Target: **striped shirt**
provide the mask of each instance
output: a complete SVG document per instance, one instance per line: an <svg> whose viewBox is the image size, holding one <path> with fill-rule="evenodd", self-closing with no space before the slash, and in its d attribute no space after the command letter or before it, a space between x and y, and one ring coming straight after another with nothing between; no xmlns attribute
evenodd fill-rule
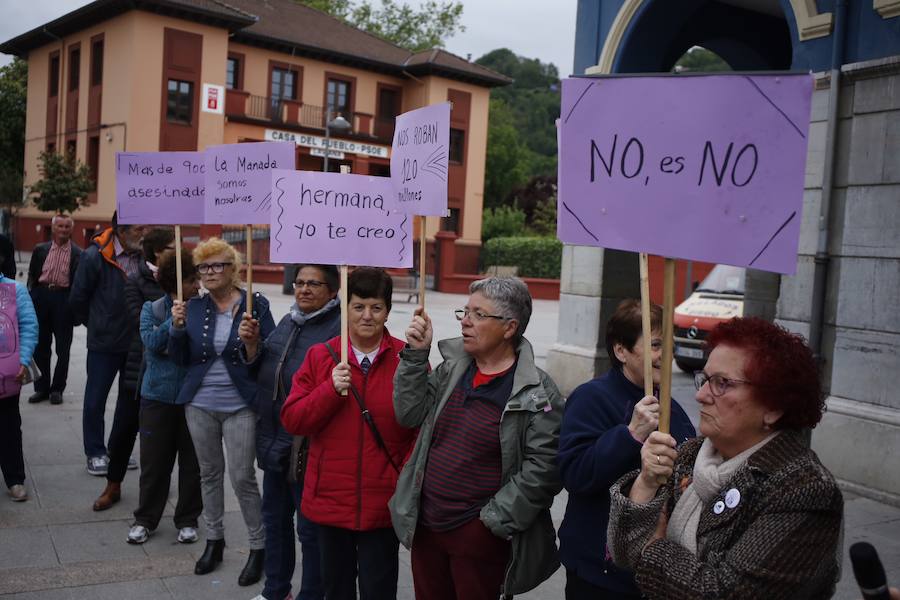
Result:
<svg viewBox="0 0 900 600"><path fill-rule="evenodd" d="M113 236L115 257L117 264L121 267L128 277L139 273L139 266L142 259L140 252L134 251L127 251L121 244L116 236Z"/></svg>
<svg viewBox="0 0 900 600"><path fill-rule="evenodd" d="M446 531L460 526L477 517L480 511L501 486L502 462L499 435L502 413L511 394L515 366L478 387L472 388L477 371L474 361L457 383L435 424L422 488L421 525L435 531Z"/></svg>
<svg viewBox="0 0 900 600"><path fill-rule="evenodd" d="M59 246L54 240L51 245L43 265L42 271L38 279L38 283L46 285L53 285L62 288L66 288L70 286L69 276L71 249L71 241Z"/></svg>

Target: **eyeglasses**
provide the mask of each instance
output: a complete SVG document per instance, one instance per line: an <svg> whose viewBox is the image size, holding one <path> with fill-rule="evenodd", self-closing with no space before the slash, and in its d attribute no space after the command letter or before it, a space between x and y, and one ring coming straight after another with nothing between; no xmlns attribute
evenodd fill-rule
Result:
<svg viewBox="0 0 900 600"><path fill-rule="evenodd" d="M458 309L454 311L457 320L461 321L468 316L472 321L479 322L486 319L509 320L510 317L486 314L476 310L471 310L467 308Z"/></svg>
<svg viewBox="0 0 900 600"><path fill-rule="evenodd" d="M234 263L228 262L217 262L213 263L201 263L196 265L195 268L198 273L202 275L209 274L209 273L220 274L224 272L226 266L230 266Z"/></svg>
<svg viewBox="0 0 900 600"><path fill-rule="evenodd" d="M731 379L723 377L719 375L708 375L702 371L698 371L694 373L694 383L695 387L698 391L702 388L704 384L709 383L712 395L717 398L725 394L730 388L739 384L750 385L754 385L754 383L745 380Z"/></svg>
<svg viewBox="0 0 900 600"><path fill-rule="evenodd" d="M293 282L293 289L296 290L303 288L304 286L309 288L312 292L319 289L327 284L323 282L315 280L301 280Z"/></svg>

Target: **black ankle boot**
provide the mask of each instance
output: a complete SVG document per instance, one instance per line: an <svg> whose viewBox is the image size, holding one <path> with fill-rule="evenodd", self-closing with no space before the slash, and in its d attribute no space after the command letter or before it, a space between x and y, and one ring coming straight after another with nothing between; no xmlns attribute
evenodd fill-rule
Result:
<svg viewBox="0 0 900 600"><path fill-rule="evenodd" d="M251 550L247 562L239 576L238 583L241 586L248 586L258 582L261 578L263 570L265 554L265 550L261 549L257 550Z"/></svg>
<svg viewBox="0 0 900 600"><path fill-rule="evenodd" d="M201 557L196 563L194 572L198 575L202 575L212 572L223 559L223 551L225 544L225 539L218 540L207 540L207 545Z"/></svg>

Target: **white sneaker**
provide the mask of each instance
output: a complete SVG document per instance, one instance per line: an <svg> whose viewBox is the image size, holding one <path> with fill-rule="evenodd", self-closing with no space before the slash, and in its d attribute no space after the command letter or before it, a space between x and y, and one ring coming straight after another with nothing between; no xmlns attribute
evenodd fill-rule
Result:
<svg viewBox="0 0 900 600"><path fill-rule="evenodd" d="M127 464L127 470L135 470L139 468L139 465L137 461L134 457L129 457Z"/></svg>
<svg viewBox="0 0 900 600"><path fill-rule="evenodd" d="M27 500L28 496L27 491L24 485L20 484L16 484L9 487L8 492L13 502L23 502Z"/></svg>
<svg viewBox="0 0 900 600"><path fill-rule="evenodd" d="M184 544L195 543L198 539L198 533L196 528L187 526L180 529L178 534L177 541Z"/></svg>
<svg viewBox="0 0 900 600"><path fill-rule="evenodd" d="M133 525L128 533L127 542L130 544L142 544L147 541L151 533L152 532L142 525Z"/></svg>
<svg viewBox="0 0 900 600"><path fill-rule="evenodd" d="M96 476L106 476L108 471L108 458L105 456L96 456L87 458L87 470L89 474Z"/></svg>

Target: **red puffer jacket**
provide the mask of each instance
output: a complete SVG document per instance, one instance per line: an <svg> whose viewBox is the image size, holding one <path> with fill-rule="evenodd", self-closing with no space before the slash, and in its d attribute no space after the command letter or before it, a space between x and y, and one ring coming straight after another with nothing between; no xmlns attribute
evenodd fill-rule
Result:
<svg viewBox="0 0 900 600"><path fill-rule="evenodd" d="M291 390L282 408L281 417L285 429L292 434L309 436L310 444L301 505L301 512L315 523L360 531L391 527L391 521L387 503L395 489L398 475L377 443L352 394L341 396L334 391L331 375L335 362L323 343L310 348L301 368L294 374ZM393 337L385 330L380 349L367 374L363 375L352 349L348 349L352 383L363 399L397 467L401 469L415 442L417 430L403 427L397 423L393 407L393 378L404 342ZM340 357L340 337L326 341Z"/></svg>

